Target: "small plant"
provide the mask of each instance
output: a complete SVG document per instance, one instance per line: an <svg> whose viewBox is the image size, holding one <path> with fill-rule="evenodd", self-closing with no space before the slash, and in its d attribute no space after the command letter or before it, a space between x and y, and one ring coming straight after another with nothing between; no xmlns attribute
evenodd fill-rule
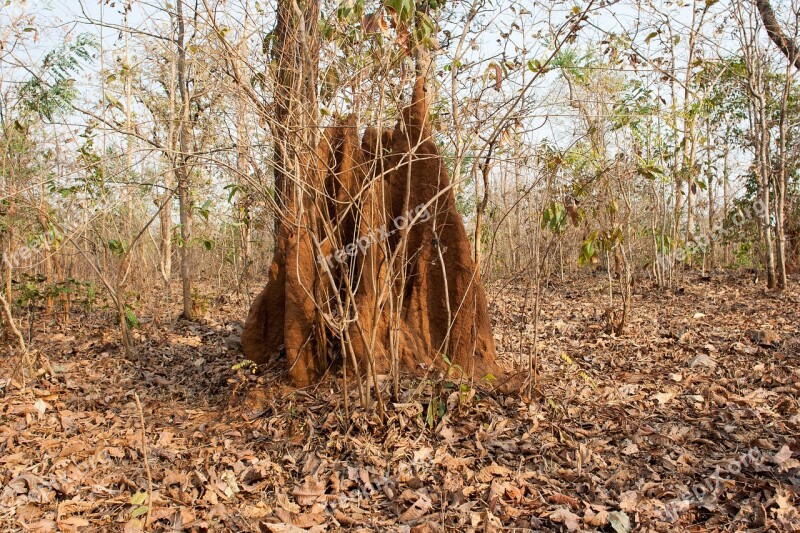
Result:
<svg viewBox="0 0 800 533"><path fill-rule="evenodd" d="M576 363L563 351L560 355L562 360L572 367L577 367L578 372L581 377L591 388L596 390L597 388L596 382Z"/></svg>
<svg viewBox="0 0 800 533"><path fill-rule="evenodd" d="M147 513L149 509L149 505L146 505L149 499L149 493L142 491L134 494L130 499L130 503L133 507L131 513L131 518L137 518Z"/></svg>
<svg viewBox="0 0 800 533"><path fill-rule="evenodd" d="M41 276L33 276L25 275L25 281L19 287L21 293L16 302L20 307L32 307L36 306L39 300L43 295L38 285L44 280Z"/></svg>
<svg viewBox="0 0 800 533"><path fill-rule="evenodd" d="M744 242L739 245L735 251L735 268L748 267L752 266L751 253L752 245L748 242Z"/></svg>
<svg viewBox="0 0 800 533"><path fill-rule="evenodd" d="M447 407L447 403L441 400L438 395L433 395L428 405L425 416L425 420L429 428L433 429L436 425L443 417L446 413Z"/></svg>
<svg viewBox="0 0 800 533"><path fill-rule="evenodd" d="M141 323L130 305L125 304L124 309L124 313L125 319L127 326L131 329L138 327Z"/></svg>
<svg viewBox="0 0 800 533"><path fill-rule="evenodd" d="M210 298L208 295L203 295L193 289L192 294L192 311L195 317L204 317L207 313L209 308Z"/></svg>
<svg viewBox="0 0 800 533"><path fill-rule="evenodd" d="M240 370L247 371L249 370L251 374L256 374L258 370L258 364L248 359L244 359L237 363L232 366L232 370L236 371Z"/></svg>
<svg viewBox="0 0 800 533"><path fill-rule="evenodd" d="M94 283L90 282L82 282L81 285L83 285L85 289L84 296L81 302L85 313L89 313L91 312L96 301L97 296L96 287Z"/></svg>

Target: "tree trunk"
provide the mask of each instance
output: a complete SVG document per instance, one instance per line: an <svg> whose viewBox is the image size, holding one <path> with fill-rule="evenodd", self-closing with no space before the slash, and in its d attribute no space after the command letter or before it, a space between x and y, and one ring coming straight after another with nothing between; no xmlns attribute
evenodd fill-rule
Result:
<svg viewBox="0 0 800 533"><path fill-rule="evenodd" d="M240 286L247 281L251 258L251 237L252 229L250 209L251 203L248 184L250 147L246 117L246 96L240 88L238 92L236 133L237 137L237 183L244 184L246 188L239 190L237 194L236 209L236 216L239 227L239 235L242 266L238 281ZM243 37L238 48L239 57L233 60L243 62L247 55L248 50L246 37ZM244 34L247 35L247 21L245 21ZM239 68L244 68L244 63Z"/></svg>
<svg viewBox="0 0 800 533"><path fill-rule="evenodd" d="M708 207L708 239L710 248L709 253L709 267L712 271L716 266L717 244L717 239L715 234L716 226L715 220L716 218L716 209L717 193L715 189L716 185L712 168L712 148L710 141L712 133L712 129L709 120L706 120L706 171L707 175Z"/></svg>
<svg viewBox="0 0 800 533"><path fill-rule="evenodd" d="M774 12L768 0L754 0L759 12L763 23L768 35L773 42L796 68L800 69L800 47L791 39L785 35L778 22Z"/></svg>
<svg viewBox="0 0 800 533"><path fill-rule="evenodd" d="M722 174L723 186L723 225L729 212L730 206L730 189L729 185L730 163L730 149L728 141L730 138L730 133L731 127L727 124L726 129L725 146L723 158L723 170ZM724 243L724 247L723 264L727 266L729 263L729 250L730 246L726 243Z"/></svg>
<svg viewBox="0 0 800 533"><path fill-rule="evenodd" d="M693 80L693 67L696 50L696 41L699 29L696 25L702 26L705 11L698 8L698 0L695 0L692 12L692 19L689 33L687 65L683 86L684 90L683 101L683 127L683 159L682 166L687 182L687 197L686 201L687 213L687 224L685 236L685 241L687 245L695 241L695 208L697 192L695 169L697 146L697 126L695 116L689 112L688 105L694 100L691 91ZM692 255L687 253L687 265L692 263Z"/></svg>
<svg viewBox="0 0 800 533"><path fill-rule="evenodd" d="M770 138L766 115L766 102L762 92L757 97L757 149L758 159L760 211L762 211L760 219L763 231L765 250L765 263L767 282L767 286L771 289L775 287L775 270L774 247L771 226L771 200L770 196L771 172L771 167L769 154Z"/></svg>
<svg viewBox="0 0 800 533"><path fill-rule="evenodd" d="M789 96L793 84L792 67L787 65L786 78L782 93L778 129L778 152L777 156L778 162L774 185L776 197L775 202L775 207L777 242L777 283L779 290L787 287L787 276L786 267L787 261L786 224L785 220L786 202L789 175L788 166L788 151L787 142L789 133L788 128Z"/></svg>
<svg viewBox="0 0 800 533"><path fill-rule="evenodd" d="M172 208L171 191L165 191L157 205L168 202L159 212L160 239L159 262L159 268L162 279L169 294L169 289L172 272Z"/></svg>
<svg viewBox="0 0 800 533"><path fill-rule="evenodd" d="M183 317L189 320L194 319L192 296L192 273L193 269L191 249L191 209L190 170L188 164L189 157L190 115L190 99L188 88L185 41L185 23L183 13L183 0L177 0L176 8L177 28L177 80L181 102L180 115L178 131L178 144L180 152L175 156L175 172L178 190L181 243L180 250L180 271L182 283L183 311Z"/></svg>
<svg viewBox="0 0 800 533"><path fill-rule="evenodd" d="M290 379L299 386L309 385L324 369L326 343L314 299L317 289L315 254L310 239L314 237L316 211L312 206L318 180L317 141L317 86L320 38L318 28L319 0L278 0L273 57L277 65L274 98L273 137L274 141L273 159L277 210L275 224L275 248L267 285L254 302L248 317L242 339L246 354L253 360L262 361L273 355L281 345L285 346Z"/></svg>

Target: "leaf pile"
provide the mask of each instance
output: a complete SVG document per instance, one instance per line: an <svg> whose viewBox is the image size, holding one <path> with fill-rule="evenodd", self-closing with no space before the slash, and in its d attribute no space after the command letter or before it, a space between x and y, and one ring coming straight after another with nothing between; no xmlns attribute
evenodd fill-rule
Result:
<svg viewBox="0 0 800 533"><path fill-rule="evenodd" d="M202 324L142 324L136 362L122 359L111 325L81 323L59 333L41 331L33 342L47 358L22 389L9 377L0 379L0 529L39 531L140 530L149 515L148 530L197 531L495 531L512 527L538 530L671 531L695 527L711 530L798 530L800 477L800 295L795 291L773 296L737 279L689 279L680 291L662 292L643 286L625 337L604 334L602 312L609 296L601 278L543 287L537 344L541 370L531 396L482 391L473 387L406 380L400 397L386 405L385 423L351 396L346 420L340 381L328 381L312 389L292 390L280 382L279 364L253 372L242 364L237 342L239 306L222 305ZM496 288L493 311L497 349L509 364L524 364L535 351L532 292L517 286ZM146 447L144 451L135 394L142 400ZM17 361L4 357L0 376L11 376Z"/></svg>

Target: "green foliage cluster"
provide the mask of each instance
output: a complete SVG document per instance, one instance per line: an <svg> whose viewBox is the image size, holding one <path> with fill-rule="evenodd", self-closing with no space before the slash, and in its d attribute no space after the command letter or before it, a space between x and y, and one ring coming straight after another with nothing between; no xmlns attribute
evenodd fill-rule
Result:
<svg viewBox="0 0 800 533"><path fill-rule="evenodd" d="M40 74L36 75L22 85L20 92L21 104L28 110L50 121L59 115L71 110L72 102L79 92L75 86L76 78L83 69L84 63L91 61L93 52L99 47L95 35L84 33L77 36L73 42L64 44L47 54L42 63L42 70Z"/></svg>

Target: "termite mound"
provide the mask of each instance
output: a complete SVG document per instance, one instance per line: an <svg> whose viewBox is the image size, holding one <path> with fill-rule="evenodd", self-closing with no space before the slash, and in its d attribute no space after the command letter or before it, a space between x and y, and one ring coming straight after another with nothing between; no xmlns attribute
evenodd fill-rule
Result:
<svg viewBox="0 0 800 533"><path fill-rule="evenodd" d="M403 111L393 131L368 128L359 142L355 116L325 131L317 152L318 168L298 200L286 207L291 211L279 228L274 258L268 273L268 283L251 307L241 340L247 357L260 365L285 349L288 375L294 386L306 386L320 379L335 359L343 358L351 373L354 366L362 373L406 372L419 375L437 368L479 381L499 373L484 289L471 253L471 246L442 157L432 137L424 84L417 81L411 103Z"/></svg>

